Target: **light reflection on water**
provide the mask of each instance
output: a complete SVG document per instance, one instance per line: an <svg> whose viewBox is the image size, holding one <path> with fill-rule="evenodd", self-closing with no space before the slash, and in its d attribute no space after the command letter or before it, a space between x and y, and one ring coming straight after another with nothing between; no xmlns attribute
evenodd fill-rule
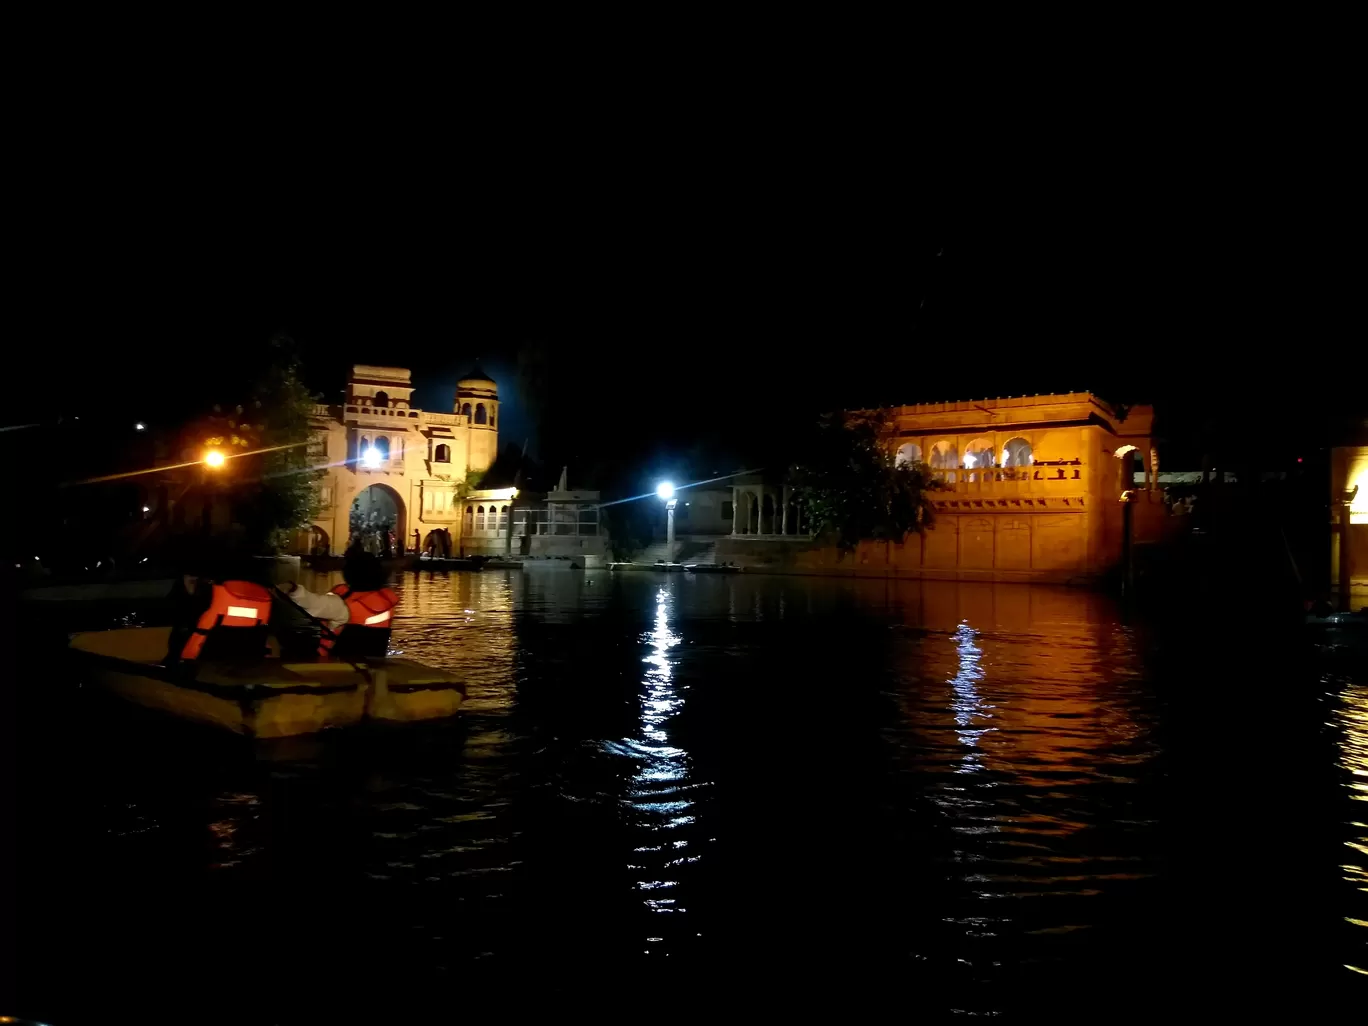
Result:
<svg viewBox="0 0 1368 1026"><path fill-rule="evenodd" d="M1343 681L1337 696L1340 704L1336 712L1337 741L1340 753L1339 768L1345 772L1344 786L1351 803L1349 817L1345 824L1349 833L1344 843L1348 850L1345 863L1341 867L1346 882L1360 892L1368 894L1368 687ZM1347 922L1361 931L1368 931L1368 907L1361 914L1345 916ZM1368 975L1368 958L1361 958L1347 964L1354 972ZM1360 933L1360 944L1368 945L1368 936Z"/></svg>
<svg viewBox="0 0 1368 1026"><path fill-rule="evenodd" d="M461 724L323 741L312 760L231 771L215 769L169 790L155 773L91 775L101 803L100 857L204 868L214 880L284 887L293 902L323 865L334 887L362 902L397 969L423 979L457 979L473 965L640 958L751 966L760 955L791 966L830 961L915 977L919 994L955 993L943 1007L989 1013L1053 982L1178 971L1165 949L1211 933L1231 949L1260 921L1240 893L1298 887L1248 858L1226 859L1251 831L1245 801L1274 824L1287 812L1230 766L1256 759L1258 730L1226 722L1237 713L1266 728L1259 705L1204 668L1184 677L1191 656L1156 664L1145 631L1125 621L1106 597L1075 590L924 582L881 583L789 578L503 571L402 576L393 647L460 675L470 694ZM1333 854L1300 837L1301 870L1332 869L1345 890L1323 896L1328 916L1361 932L1365 919L1347 899L1368 885L1368 707L1363 677L1331 681L1337 795L1295 790L1304 825L1338 827ZM1317 962L1363 964L1331 942L1303 945ZM166 848L171 834L199 837L197 845ZM1295 758L1322 757L1309 737ZM1188 712L1186 691L1210 705Z"/></svg>
<svg viewBox="0 0 1368 1026"><path fill-rule="evenodd" d="M675 895L681 868L701 858L688 850L688 839L679 837L677 829L697 822L690 812L694 805L690 792L704 785L690 780L686 751L671 744L666 726L684 703L672 680L671 650L683 640L670 629L669 617L670 594L664 587L657 592L655 620L651 631L641 638L648 651L641 660L645 666L638 737L626 739L615 749L638 763L627 798L630 821L647 842L635 848L629 868L640 873L635 886L656 896L642 899L651 912L686 912Z"/></svg>

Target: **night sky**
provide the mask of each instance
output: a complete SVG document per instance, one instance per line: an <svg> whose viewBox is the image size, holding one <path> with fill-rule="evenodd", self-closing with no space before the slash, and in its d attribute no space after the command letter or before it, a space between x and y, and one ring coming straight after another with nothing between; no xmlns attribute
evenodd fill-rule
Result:
<svg viewBox="0 0 1368 1026"><path fill-rule="evenodd" d="M704 473L765 459L821 412L835 407L1091 389L1117 402L1157 401L1175 438L1190 421L1267 416L1282 440L1345 400L1361 401L1361 375L1325 369L1326 354L1355 344L1362 330L1344 314L1353 283L1349 233L1333 200L1343 166L1327 148L1302 151L1298 162L1248 162L1263 142L1174 137L1166 148L1080 140L981 161L965 176L927 175L936 155L865 135L836 150L797 136L781 147L733 138L711 151L667 151L659 141L624 160L624 147L549 151L519 166L467 168L407 150L334 162L293 152L225 150L203 140L187 151L132 144L93 181L75 165L33 169L33 197L17 232L20 377L7 422L84 409L166 422L242 390L271 334L282 330L297 340L312 388L335 399L353 361L411 366L421 407L449 410L455 379L477 361L498 380L504 407L500 440L604 478L604 467L639 467L646 477L678 466Z"/></svg>

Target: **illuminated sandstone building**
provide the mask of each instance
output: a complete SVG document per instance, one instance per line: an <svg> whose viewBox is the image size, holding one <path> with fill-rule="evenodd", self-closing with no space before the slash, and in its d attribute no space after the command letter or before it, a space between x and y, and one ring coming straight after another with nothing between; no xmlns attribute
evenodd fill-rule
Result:
<svg viewBox="0 0 1368 1026"><path fill-rule="evenodd" d="M311 464L327 468L319 487L319 511L295 547L300 553L342 553L354 537L392 529L396 547L441 555L504 554L603 558L606 541L599 524L599 492L569 489L564 471L557 488L543 494L518 496L513 487L479 489L472 487L494 462L498 452L499 398L496 383L476 367L458 382L451 413L413 409L411 373L407 368L355 365L341 405L316 405L312 419Z"/></svg>
<svg viewBox="0 0 1368 1026"><path fill-rule="evenodd" d="M1364 608L1368 601L1368 444L1339 446L1331 449L1330 509L1331 519L1331 585L1338 595L1340 608L1346 610ZM1360 440L1368 440L1368 422L1364 422Z"/></svg>
<svg viewBox="0 0 1368 1026"><path fill-rule="evenodd" d="M1135 540L1155 538L1166 511L1156 485L1157 457L1151 437L1153 409L1135 405L1123 415L1089 392L917 405L894 408L896 437L891 444L898 462L925 463L946 490L934 493L935 525L899 544L866 543L850 556L802 543L805 525L790 488L754 481L737 481L725 510L733 516L731 536L718 544L718 558L803 570L953 579L1065 581L1090 577L1114 567L1124 556L1125 505L1130 505Z"/></svg>
<svg viewBox="0 0 1368 1026"><path fill-rule="evenodd" d="M306 550L342 553L357 522L391 523L397 540L411 551L417 531L420 546L435 530L459 535L466 504L480 509L478 532L471 516L471 534L492 540L507 521L511 489L497 493L469 492L466 502L458 495L469 476L485 472L497 456L499 405L496 383L477 368L458 381L452 412L429 412L413 408L410 370L403 368L355 365L342 404L315 406L310 451L313 463L328 468L320 486L320 509L312 521Z"/></svg>

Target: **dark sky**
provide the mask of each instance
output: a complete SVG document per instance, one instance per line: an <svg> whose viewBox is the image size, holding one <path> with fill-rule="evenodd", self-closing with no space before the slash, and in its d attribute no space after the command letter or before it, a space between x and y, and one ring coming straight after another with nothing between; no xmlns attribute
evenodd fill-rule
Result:
<svg viewBox="0 0 1368 1026"><path fill-rule="evenodd" d="M779 138L760 133L525 138L516 158L490 159L478 145L363 147L360 141L246 147L205 136L109 135L116 157L90 167L61 150L31 165L12 243L16 264L15 369L23 379L10 419L94 403L156 420L230 391L259 361L265 338L285 330L299 343L313 387L336 396L352 361L412 366L422 406L447 409L456 377L478 359L501 383L504 441L531 441L550 462L665 464L706 450L703 462L750 457L831 407L1090 389L1120 401L1158 400L1185 416L1215 407L1236 418L1257 410L1282 425L1361 393L1351 374L1326 372L1324 354L1360 343L1361 326L1347 315L1359 276L1357 210L1343 204L1349 168L1342 144L1292 120L1205 133L1196 121L1165 131L1006 138L976 150L930 144L872 114L863 122L801 126ZM518 359L537 367L545 389L539 402L523 388Z"/></svg>

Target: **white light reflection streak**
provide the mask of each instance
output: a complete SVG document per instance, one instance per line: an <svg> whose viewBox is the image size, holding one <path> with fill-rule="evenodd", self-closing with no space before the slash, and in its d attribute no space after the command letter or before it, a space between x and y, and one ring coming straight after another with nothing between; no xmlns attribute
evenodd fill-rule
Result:
<svg viewBox="0 0 1368 1026"><path fill-rule="evenodd" d="M640 738L627 741L624 747L641 762L628 795L639 825L653 833L672 830L694 823L695 817L689 813L695 803L684 795L693 786L688 783L687 752L670 744L667 724L683 704L674 684L670 651L683 640L669 627L669 593L663 588L658 591L656 615L652 631L642 639L651 648L643 660L646 666L640 716ZM659 842L638 847L633 854L641 861L654 863L654 869L636 862L633 868L643 872L635 885L640 891L670 894L678 882L667 870L677 869L693 859L679 850L688 846L687 840L653 839ZM646 906L656 912L682 911L674 897L663 896L644 900Z"/></svg>
<svg viewBox="0 0 1368 1026"><path fill-rule="evenodd" d="M988 727L975 729L972 725L976 720L991 719L991 706L984 703L978 692L977 684L984 676L980 663L982 652L975 643L977 632L963 621L953 636L958 652L959 664L956 676L949 681L955 696L951 704L956 726L956 733L961 744L969 748L955 772L968 773L982 768L979 740L982 735L997 728Z"/></svg>

